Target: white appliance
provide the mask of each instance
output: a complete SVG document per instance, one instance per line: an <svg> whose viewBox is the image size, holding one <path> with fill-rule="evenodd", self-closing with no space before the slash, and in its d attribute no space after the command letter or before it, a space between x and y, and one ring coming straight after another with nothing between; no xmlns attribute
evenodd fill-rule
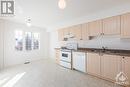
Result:
<svg viewBox="0 0 130 87"><path fill-rule="evenodd" d="M72 52L73 50L77 50L78 44L76 43L67 43L66 46L61 48L60 62L60 65L67 68L72 69Z"/></svg>
<svg viewBox="0 0 130 87"><path fill-rule="evenodd" d="M62 49L61 50L60 61L60 65L67 68L72 69L72 50Z"/></svg>
<svg viewBox="0 0 130 87"><path fill-rule="evenodd" d="M86 69L87 65L87 56L86 55L88 54L81 52L73 52L73 69L83 72L84 72L88 71L86 70L87 68Z"/></svg>

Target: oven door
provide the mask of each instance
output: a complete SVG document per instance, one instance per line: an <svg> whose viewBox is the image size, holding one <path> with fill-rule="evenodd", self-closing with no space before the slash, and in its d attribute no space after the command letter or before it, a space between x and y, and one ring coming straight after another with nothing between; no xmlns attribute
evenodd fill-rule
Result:
<svg viewBox="0 0 130 87"><path fill-rule="evenodd" d="M63 52L62 50L60 60L65 62L69 62L70 64L71 60L71 52Z"/></svg>

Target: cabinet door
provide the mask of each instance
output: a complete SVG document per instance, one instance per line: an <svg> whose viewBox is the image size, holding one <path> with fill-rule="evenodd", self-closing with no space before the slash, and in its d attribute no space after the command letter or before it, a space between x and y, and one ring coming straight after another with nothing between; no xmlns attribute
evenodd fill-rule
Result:
<svg viewBox="0 0 130 87"><path fill-rule="evenodd" d="M87 71L88 73L96 76L100 76L101 75L100 68L100 58L99 54L93 53L88 53L87 56Z"/></svg>
<svg viewBox="0 0 130 87"><path fill-rule="evenodd" d="M60 62L60 49L56 49L55 51L56 59L56 63L59 64Z"/></svg>
<svg viewBox="0 0 130 87"><path fill-rule="evenodd" d="M64 36L68 35L69 33L69 28L64 28L63 31Z"/></svg>
<svg viewBox="0 0 130 87"><path fill-rule="evenodd" d="M101 73L102 77L103 77L109 80L114 81L115 81L115 78L119 72L120 64L119 66L121 57L120 56L110 55L104 55L102 56L101 57Z"/></svg>
<svg viewBox="0 0 130 87"><path fill-rule="evenodd" d="M64 33L63 29L59 29L58 32L58 39L59 41L63 41L64 37Z"/></svg>
<svg viewBox="0 0 130 87"><path fill-rule="evenodd" d="M104 19L103 20L103 33L107 35L111 34L114 35L120 35L120 16L115 16L113 17L108 18Z"/></svg>
<svg viewBox="0 0 130 87"><path fill-rule="evenodd" d="M72 26L70 30L70 33L71 31L74 36L75 36L76 40L81 40L82 39L81 34L81 25L74 25L76 26Z"/></svg>
<svg viewBox="0 0 130 87"><path fill-rule="evenodd" d="M84 24L82 24L82 31L81 32L83 42L84 41L89 40L89 35L88 24L86 23Z"/></svg>
<svg viewBox="0 0 130 87"><path fill-rule="evenodd" d="M128 13L121 16L121 37L124 38L130 38L130 13Z"/></svg>
<svg viewBox="0 0 130 87"><path fill-rule="evenodd" d="M129 81L130 84L130 57L125 57L125 69L124 69Z"/></svg>
<svg viewBox="0 0 130 87"><path fill-rule="evenodd" d="M99 21L96 21L88 23L89 32L89 36L96 36L101 34L102 32L102 20L97 20Z"/></svg>

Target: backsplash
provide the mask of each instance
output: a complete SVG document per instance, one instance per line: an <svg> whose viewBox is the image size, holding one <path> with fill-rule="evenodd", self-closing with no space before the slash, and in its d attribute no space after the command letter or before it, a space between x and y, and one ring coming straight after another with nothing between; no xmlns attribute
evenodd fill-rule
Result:
<svg viewBox="0 0 130 87"><path fill-rule="evenodd" d="M98 37L97 37L93 39L88 41L82 41L77 43L79 43L79 47L84 48L102 48L102 46L107 47L109 49L117 49L130 50L130 39L120 39L120 37L118 36L100 36Z"/></svg>
<svg viewBox="0 0 130 87"><path fill-rule="evenodd" d="M103 46L108 48L109 49L119 49L126 50L130 50L130 39L120 39L120 36L114 35L109 36L111 35L108 36L106 35L104 36L98 36L92 39L93 40L83 41L77 41L74 39L72 39L66 42L62 42L61 45L62 46L66 44L67 43L78 43L78 47L83 48L102 48Z"/></svg>

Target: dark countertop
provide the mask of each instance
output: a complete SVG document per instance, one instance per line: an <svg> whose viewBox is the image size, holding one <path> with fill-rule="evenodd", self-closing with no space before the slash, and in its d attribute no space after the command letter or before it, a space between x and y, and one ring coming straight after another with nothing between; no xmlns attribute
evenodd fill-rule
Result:
<svg viewBox="0 0 130 87"><path fill-rule="evenodd" d="M53 48L56 50L60 50L62 48Z"/></svg>
<svg viewBox="0 0 130 87"><path fill-rule="evenodd" d="M75 52L83 52L96 53L101 53L111 55L124 56L130 57L130 50L114 49L107 49L93 48L79 48L76 50L72 50ZM56 50L60 50L62 48L55 48Z"/></svg>
<svg viewBox="0 0 130 87"><path fill-rule="evenodd" d="M130 50L126 50L114 49L102 49L98 48L100 49L96 48L79 48L76 50L73 51L80 52L87 52L96 53L100 53L112 55L125 56L126 56L130 57Z"/></svg>

